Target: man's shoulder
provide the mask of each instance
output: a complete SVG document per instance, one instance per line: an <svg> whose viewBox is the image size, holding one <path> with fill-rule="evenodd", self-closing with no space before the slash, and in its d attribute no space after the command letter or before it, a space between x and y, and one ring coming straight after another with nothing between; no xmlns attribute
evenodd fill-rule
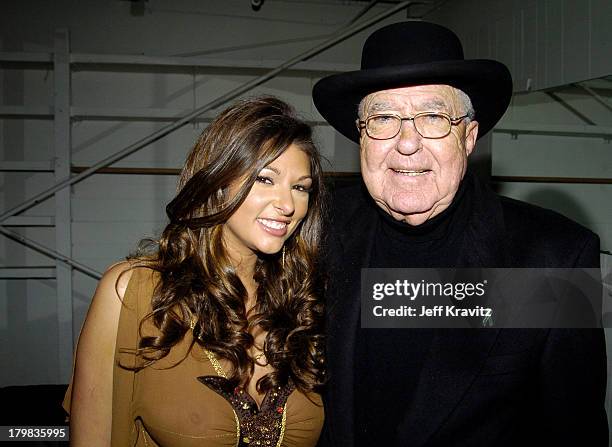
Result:
<svg viewBox="0 0 612 447"><path fill-rule="evenodd" d="M562 264L590 267L598 260L599 238L593 231L557 212L518 200L502 196L499 196L506 233L509 238L509 246L517 250L523 250L534 254L539 253L546 258L557 259L551 265L555 264L563 258ZM589 262L577 258L588 256ZM590 265L580 265L586 263Z"/></svg>
<svg viewBox="0 0 612 447"><path fill-rule="evenodd" d="M580 224L561 214L555 211L505 196L499 196L500 202L504 215L504 220L509 231L513 231L522 230L542 235L579 236L577 235L596 237L595 233Z"/></svg>

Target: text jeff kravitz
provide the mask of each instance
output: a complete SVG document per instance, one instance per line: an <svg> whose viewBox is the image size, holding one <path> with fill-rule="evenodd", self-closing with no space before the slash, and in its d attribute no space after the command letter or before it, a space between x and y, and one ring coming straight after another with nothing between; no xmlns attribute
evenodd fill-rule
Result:
<svg viewBox="0 0 612 447"><path fill-rule="evenodd" d="M378 305L373 307L373 315L376 317L492 317L492 309L488 307L478 306L470 308L459 308L454 305L438 305L430 307L424 305L419 307L404 305L392 308L388 308Z"/></svg>

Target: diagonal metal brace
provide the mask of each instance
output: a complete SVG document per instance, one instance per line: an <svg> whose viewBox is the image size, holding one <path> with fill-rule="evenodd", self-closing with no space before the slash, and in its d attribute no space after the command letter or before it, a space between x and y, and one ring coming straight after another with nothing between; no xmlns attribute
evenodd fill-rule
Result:
<svg viewBox="0 0 612 447"><path fill-rule="evenodd" d="M62 254L35 241L5 227L0 226L0 233L11 239L50 257L62 262L73 267L74 269L82 272L93 278L98 280L102 277L101 273Z"/></svg>
<svg viewBox="0 0 612 447"><path fill-rule="evenodd" d="M599 95L596 91L589 87L585 85L581 84L574 84L576 85L584 90L596 101L608 110L612 112L612 104Z"/></svg>

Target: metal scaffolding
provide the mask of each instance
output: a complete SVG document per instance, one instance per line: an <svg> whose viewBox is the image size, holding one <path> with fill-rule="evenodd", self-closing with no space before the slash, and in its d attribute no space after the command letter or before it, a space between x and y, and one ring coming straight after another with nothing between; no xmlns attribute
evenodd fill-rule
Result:
<svg viewBox="0 0 612 447"><path fill-rule="evenodd" d="M359 23L354 23L378 1L373 0L367 5L343 28L321 43L302 53L278 65L269 71L224 94L156 131L73 175L71 167L71 100L70 95L71 65L76 63L83 64L100 62L90 55L75 57L70 54L69 33L67 29L57 30L54 37L54 52L51 58L46 55L21 53L17 55L2 54L1 61L13 60L29 63L52 63L54 72L54 103L53 107L55 155L53 165L29 166L14 162L15 170L54 172L56 182L53 186L5 211L0 216L0 233L55 260L55 275L57 287L57 310L59 325L59 352L60 378L66 381L70 377L73 351L73 335L77 329L73 327L72 270L76 270L95 278L100 278L101 274L90 267L72 259L70 187L135 152L146 147L196 119L206 112L219 107L258 86L272 79L282 72L303 62L375 24L410 6L413 1L404 1L366 21ZM55 197L55 213L56 249L51 248L7 228L16 215L52 197ZM130 64L130 57L123 57L121 63ZM39 113L49 113L48 109Z"/></svg>

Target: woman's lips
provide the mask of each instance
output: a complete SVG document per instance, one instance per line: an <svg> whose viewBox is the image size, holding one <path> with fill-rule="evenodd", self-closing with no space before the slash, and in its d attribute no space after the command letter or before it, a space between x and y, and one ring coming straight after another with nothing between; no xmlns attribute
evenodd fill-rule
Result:
<svg viewBox="0 0 612 447"><path fill-rule="evenodd" d="M273 220L275 219L258 218L257 221L260 225L264 231L274 236L281 237L287 235L288 225L288 221Z"/></svg>

